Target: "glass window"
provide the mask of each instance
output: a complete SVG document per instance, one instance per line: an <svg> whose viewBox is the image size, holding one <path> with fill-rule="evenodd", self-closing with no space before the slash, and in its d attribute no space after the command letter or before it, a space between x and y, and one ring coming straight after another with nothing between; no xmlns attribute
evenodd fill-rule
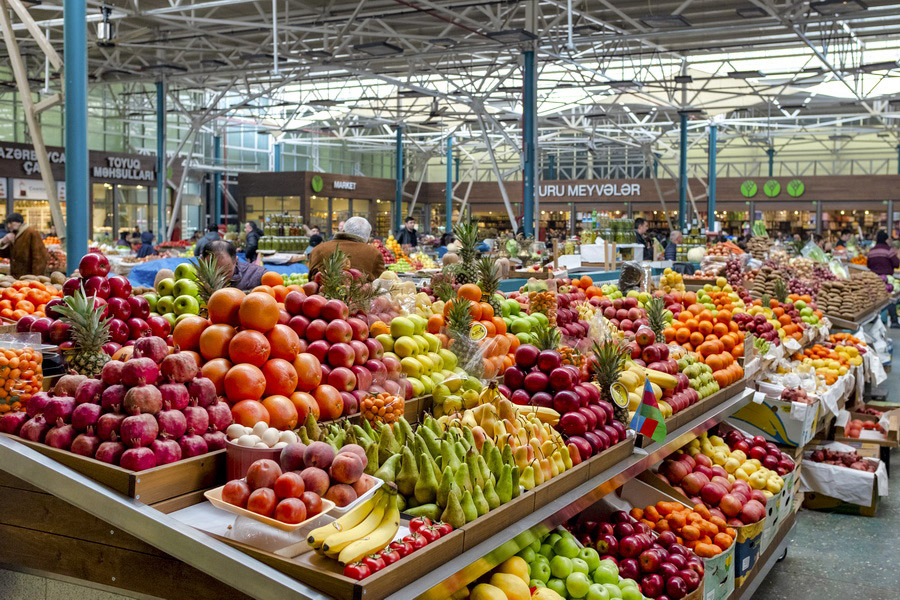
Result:
<svg viewBox="0 0 900 600"><path fill-rule="evenodd" d="M91 237L95 242L112 241L114 233L113 229L114 225L113 220L114 215L113 210L113 185L106 183L94 183L92 186L92 214L91 224L92 232Z"/></svg>
<svg viewBox="0 0 900 600"><path fill-rule="evenodd" d="M138 234L149 229L155 221L155 215L151 215L151 198L155 199L155 188L146 188L142 186L133 186L119 185L117 189L117 201L119 205L119 218L118 233L125 231Z"/></svg>
<svg viewBox="0 0 900 600"><path fill-rule="evenodd" d="M376 209L375 222L373 225L373 236L381 238L386 238L391 228L391 203L380 199L376 199Z"/></svg>
<svg viewBox="0 0 900 600"><path fill-rule="evenodd" d="M285 214L297 215L301 215L301 203L300 196L286 196L282 198L282 208Z"/></svg>
<svg viewBox="0 0 900 600"><path fill-rule="evenodd" d="M335 232L340 231L339 224L347 220L350 216L350 203L349 199L343 198L333 198L331 201L331 211L332 219L331 232L332 236Z"/></svg>
<svg viewBox="0 0 900 600"><path fill-rule="evenodd" d="M328 223L329 205L329 199L316 196L310 197L309 218L309 227L319 227L323 235L327 237L329 233Z"/></svg>
<svg viewBox="0 0 900 600"><path fill-rule="evenodd" d="M370 201L366 199L352 199L352 216L359 216L364 218L368 220L370 219Z"/></svg>

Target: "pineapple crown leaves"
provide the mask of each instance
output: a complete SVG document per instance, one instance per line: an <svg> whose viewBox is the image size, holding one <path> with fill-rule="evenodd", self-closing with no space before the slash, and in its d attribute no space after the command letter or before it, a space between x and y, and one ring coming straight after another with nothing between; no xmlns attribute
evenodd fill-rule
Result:
<svg viewBox="0 0 900 600"><path fill-rule="evenodd" d="M450 308L447 314L447 327L452 332L465 334L467 338L472 323L471 308L471 302L465 298L458 298L453 300Z"/></svg>
<svg viewBox="0 0 900 600"><path fill-rule="evenodd" d="M103 345L109 341L109 324L111 317L102 315L102 311L94 309L94 296L88 297L81 285L72 296L64 297L64 303L54 307L63 322L71 326L72 338L78 348L87 351L99 351Z"/></svg>
<svg viewBox="0 0 900 600"><path fill-rule="evenodd" d="M559 348L561 340L560 332L557 328L542 324L542 325L535 330L535 345L541 350L551 350Z"/></svg>
<svg viewBox="0 0 900 600"><path fill-rule="evenodd" d="M647 317L649 326L656 336L657 340L663 340L665 336L663 332L666 326L666 311L665 304L662 298L658 296L654 296L648 302L646 306Z"/></svg>
<svg viewBox="0 0 900 600"><path fill-rule="evenodd" d="M592 369L595 381L600 384L602 389L606 391L618 378L625 367L627 358L631 353L625 345L615 338L608 338L603 340L594 342L592 347L593 359Z"/></svg>
<svg viewBox="0 0 900 600"><path fill-rule="evenodd" d="M775 298L781 303L787 302L788 289L783 279L780 278L775 280L773 289Z"/></svg>
<svg viewBox="0 0 900 600"><path fill-rule="evenodd" d="M228 265L223 263L220 264L216 255L208 255L189 261L195 268L200 297L204 305L208 303L209 299L214 292L227 286L232 275Z"/></svg>
<svg viewBox="0 0 900 600"><path fill-rule="evenodd" d="M484 293L489 296L498 290L500 279L499 270L494 259L483 255L478 261L477 265L479 274L479 285Z"/></svg>
<svg viewBox="0 0 900 600"><path fill-rule="evenodd" d="M349 256L337 248L332 254L326 257L321 268L322 280L320 292L325 298L342 300L346 303L351 313L368 312L375 297L385 292L361 278L352 276L348 270L350 266Z"/></svg>

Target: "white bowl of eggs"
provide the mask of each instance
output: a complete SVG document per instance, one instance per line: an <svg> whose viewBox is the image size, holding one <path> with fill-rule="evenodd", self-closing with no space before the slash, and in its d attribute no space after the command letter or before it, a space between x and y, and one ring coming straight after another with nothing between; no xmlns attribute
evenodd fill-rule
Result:
<svg viewBox="0 0 900 600"><path fill-rule="evenodd" d="M238 424L231 424L226 431L227 481L244 478L250 465L257 460L264 459L270 459L279 462L282 449L290 443L298 442L300 438L292 431L280 431L263 422L258 422L252 427L248 427Z"/></svg>

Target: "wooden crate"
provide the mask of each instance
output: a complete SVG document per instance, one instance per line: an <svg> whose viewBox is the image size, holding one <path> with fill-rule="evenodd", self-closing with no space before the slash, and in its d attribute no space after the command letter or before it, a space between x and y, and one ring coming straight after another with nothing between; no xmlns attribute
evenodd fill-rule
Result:
<svg viewBox="0 0 900 600"><path fill-rule="evenodd" d="M100 483L146 504L152 504L196 491L220 485L225 482L225 469L226 459L224 450L219 450L206 454L138 472L130 471L117 466L38 443L31 442L15 436L0 434L15 440Z"/></svg>

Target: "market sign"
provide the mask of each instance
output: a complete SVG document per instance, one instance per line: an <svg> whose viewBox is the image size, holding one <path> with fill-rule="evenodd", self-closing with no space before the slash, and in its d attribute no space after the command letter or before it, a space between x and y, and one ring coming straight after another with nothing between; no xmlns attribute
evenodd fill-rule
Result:
<svg viewBox="0 0 900 600"><path fill-rule="evenodd" d="M349 190L351 191L356 190L357 185L356 182L350 181L334 181L332 185L333 185L333 189L342 190Z"/></svg>
<svg viewBox="0 0 900 600"><path fill-rule="evenodd" d="M741 195L747 198L751 198L755 196L758 190L757 185L753 180L747 180L742 183L740 187Z"/></svg>
<svg viewBox="0 0 900 600"><path fill-rule="evenodd" d="M12 191L13 199L24 200L48 200L48 196L46 188L42 180L21 179L12 179ZM66 186L65 182L56 182L57 192L57 197L60 202L65 202L66 194Z"/></svg>
<svg viewBox="0 0 900 600"><path fill-rule="evenodd" d="M803 195L805 191L805 184L800 180L796 179L789 182L786 187L787 192L790 196L795 198Z"/></svg>
<svg viewBox="0 0 900 600"><path fill-rule="evenodd" d="M94 166L92 169L92 177L100 179L117 179L139 181L153 181L156 173L152 170L141 169L141 160L134 158L129 158L109 156L107 159L107 166Z"/></svg>
<svg viewBox="0 0 900 600"><path fill-rule="evenodd" d="M88 166L90 179L125 184L133 182L151 182L156 179L156 157L130 154L90 151ZM0 144L0 177L40 179L41 170L36 151L28 144L7 142ZM65 149L58 147L47 147L47 154L54 179L61 180L65 178L66 154ZM173 178L174 169L169 168L169 179Z"/></svg>
<svg viewBox="0 0 900 600"><path fill-rule="evenodd" d="M764 193L767 197L772 198L776 197L780 194L781 186L779 182L773 179L765 182L763 189Z"/></svg>
<svg viewBox="0 0 900 600"><path fill-rule="evenodd" d="M323 178L319 175L314 175L311 179L310 183L312 191L316 193L320 193L324 188L324 183Z"/></svg>
<svg viewBox="0 0 900 600"><path fill-rule="evenodd" d="M14 146L0 146L0 159L16 161L20 162L23 171L28 175L41 174L36 151L32 148ZM62 151L47 151L50 164L65 164L65 153Z"/></svg>
<svg viewBox="0 0 900 600"><path fill-rule="evenodd" d="M637 183L624 183L620 184L606 183L584 183L582 184L547 184L539 186L539 196L543 198L566 197L608 197L641 196L641 185Z"/></svg>

